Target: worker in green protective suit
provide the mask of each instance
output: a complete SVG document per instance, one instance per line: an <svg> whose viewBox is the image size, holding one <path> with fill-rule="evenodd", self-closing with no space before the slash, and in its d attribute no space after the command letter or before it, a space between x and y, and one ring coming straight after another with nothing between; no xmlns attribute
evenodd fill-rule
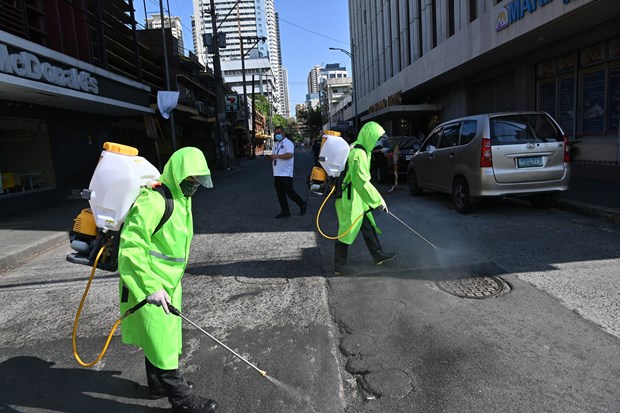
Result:
<svg viewBox="0 0 620 413"><path fill-rule="evenodd" d="M159 181L169 189L173 204L172 213L162 226L156 230L166 210L166 200L159 192L147 187L143 188L128 214L121 232L119 249L120 295L120 306L121 314L146 298L148 305L123 320L121 325L123 342L141 347L144 353L150 397L154 399L168 396L174 412L192 412L211 413L217 409L216 401L193 394L193 383L188 383L179 371L178 367L182 346L182 319L169 313L168 303L181 310L182 292L181 281L187 264L193 232L192 196L199 186L212 187L210 171L202 151L192 147L185 147L174 152L165 166Z"/></svg>
<svg viewBox="0 0 620 413"><path fill-rule="evenodd" d="M352 275L357 273L347 266L348 246L352 244L361 230L365 243L373 258L376 266L394 258L396 254L383 251L377 235L378 230L371 211L376 208L381 207L384 212L388 212L387 205L377 190L370 181L370 155L378 140L386 132L379 124L371 121L365 124L360 131L357 139L353 144L347 159L347 171L342 183L342 195L335 203L339 224L338 234L340 238L335 242L335 275Z"/></svg>

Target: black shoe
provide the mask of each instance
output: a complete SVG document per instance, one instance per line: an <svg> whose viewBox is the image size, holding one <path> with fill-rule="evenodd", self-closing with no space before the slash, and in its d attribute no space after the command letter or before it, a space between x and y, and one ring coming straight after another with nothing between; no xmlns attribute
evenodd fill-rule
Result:
<svg viewBox="0 0 620 413"><path fill-rule="evenodd" d="M300 207L300 215L302 215L302 216L306 214L307 210L307 204L305 201Z"/></svg>
<svg viewBox="0 0 620 413"><path fill-rule="evenodd" d="M212 399L208 399L192 394L183 400L176 402L172 402L172 409L173 413L214 413L218 407L218 403Z"/></svg>
<svg viewBox="0 0 620 413"><path fill-rule="evenodd" d="M345 266L340 267L336 268L334 272L336 276L349 276L358 275L357 271L356 271L345 265Z"/></svg>
<svg viewBox="0 0 620 413"><path fill-rule="evenodd" d="M166 391L163 386L159 385L157 385L153 387L149 387L148 391L149 393L149 398L153 400L160 399L166 397L167 397L167 395ZM192 389L194 388L194 382L190 381L187 381L187 385Z"/></svg>
<svg viewBox="0 0 620 413"><path fill-rule="evenodd" d="M290 217L290 213L283 213L283 212L275 216L276 220L277 219L283 218Z"/></svg>
<svg viewBox="0 0 620 413"><path fill-rule="evenodd" d="M392 260L396 255L396 253L391 253L381 252L378 256L374 258L374 261L376 265L382 265L384 262Z"/></svg>

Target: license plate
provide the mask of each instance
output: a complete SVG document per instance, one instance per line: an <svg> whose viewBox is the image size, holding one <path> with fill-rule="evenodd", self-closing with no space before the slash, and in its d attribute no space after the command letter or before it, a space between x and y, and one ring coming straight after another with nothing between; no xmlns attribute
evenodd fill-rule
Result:
<svg viewBox="0 0 620 413"><path fill-rule="evenodd" d="M542 157L525 157L521 158L517 158L517 167L520 168L541 167L543 166L543 161Z"/></svg>
<svg viewBox="0 0 620 413"><path fill-rule="evenodd" d="M406 158L404 159L408 161L412 159L412 155L407 155L404 157Z"/></svg>

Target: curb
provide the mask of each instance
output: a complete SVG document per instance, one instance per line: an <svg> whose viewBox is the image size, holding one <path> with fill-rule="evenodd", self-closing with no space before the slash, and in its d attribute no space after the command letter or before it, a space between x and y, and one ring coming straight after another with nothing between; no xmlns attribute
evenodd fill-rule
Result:
<svg viewBox="0 0 620 413"><path fill-rule="evenodd" d="M42 238L37 242L25 247L18 251L11 253L6 256L0 258L0 274L8 271L17 267L36 256L41 254L68 242L68 232L59 232Z"/></svg>
<svg viewBox="0 0 620 413"><path fill-rule="evenodd" d="M620 224L620 209L607 208L574 201L558 200L555 205L556 208L586 216L598 218L602 218L615 223Z"/></svg>

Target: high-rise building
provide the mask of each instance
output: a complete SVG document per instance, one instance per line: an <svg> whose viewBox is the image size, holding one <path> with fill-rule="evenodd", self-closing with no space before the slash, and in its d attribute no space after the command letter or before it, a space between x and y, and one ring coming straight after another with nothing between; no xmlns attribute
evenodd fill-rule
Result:
<svg viewBox="0 0 620 413"><path fill-rule="evenodd" d="M284 112L283 100L279 29L273 0L240 0L236 2L229 0L213 0L217 17L218 33L224 33L226 37L226 47L220 47L220 55L223 73L227 72L226 67L241 66L241 48L243 47L246 66L246 91L250 94L248 77L252 75L247 70L249 59L268 59L275 84L275 89L272 93L277 108L280 113ZM208 54L206 46L202 42L203 34L212 34L212 27L210 9L211 0L193 0L194 8L194 24L196 35L194 39L194 49L200 61L204 64L212 66L211 60L213 56ZM254 38L264 38L267 40L256 42ZM240 63L231 63L238 60ZM225 76L225 82L229 81Z"/></svg>
<svg viewBox="0 0 620 413"><path fill-rule="evenodd" d="M308 75L307 81L308 87L308 93L311 94L318 93L319 89L319 85L320 81L319 82L320 72L323 66L319 65L315 65L310 71Z"/></svg>
<svg viewBox="0 0 620 413"><path fill-rule="evenodd" d="M170 28L172 34L178 41L178 49L179 55L185 55L184 50L184 46L182 24L181 18L176 16L172 16L170 17L164 17L164 22L165 28ZM161 29L162 25L162 20L160 14L151 14L147 21L147 29Z"/></svg>
<svg viewBox="0 0 620 413"><path fill-rule="evenodd" d="M283 116L287 117L287 118L291 116L290 111L290 104L288 86L288 71L286 68L282 68L282 89L283 111Z"/></svg>

